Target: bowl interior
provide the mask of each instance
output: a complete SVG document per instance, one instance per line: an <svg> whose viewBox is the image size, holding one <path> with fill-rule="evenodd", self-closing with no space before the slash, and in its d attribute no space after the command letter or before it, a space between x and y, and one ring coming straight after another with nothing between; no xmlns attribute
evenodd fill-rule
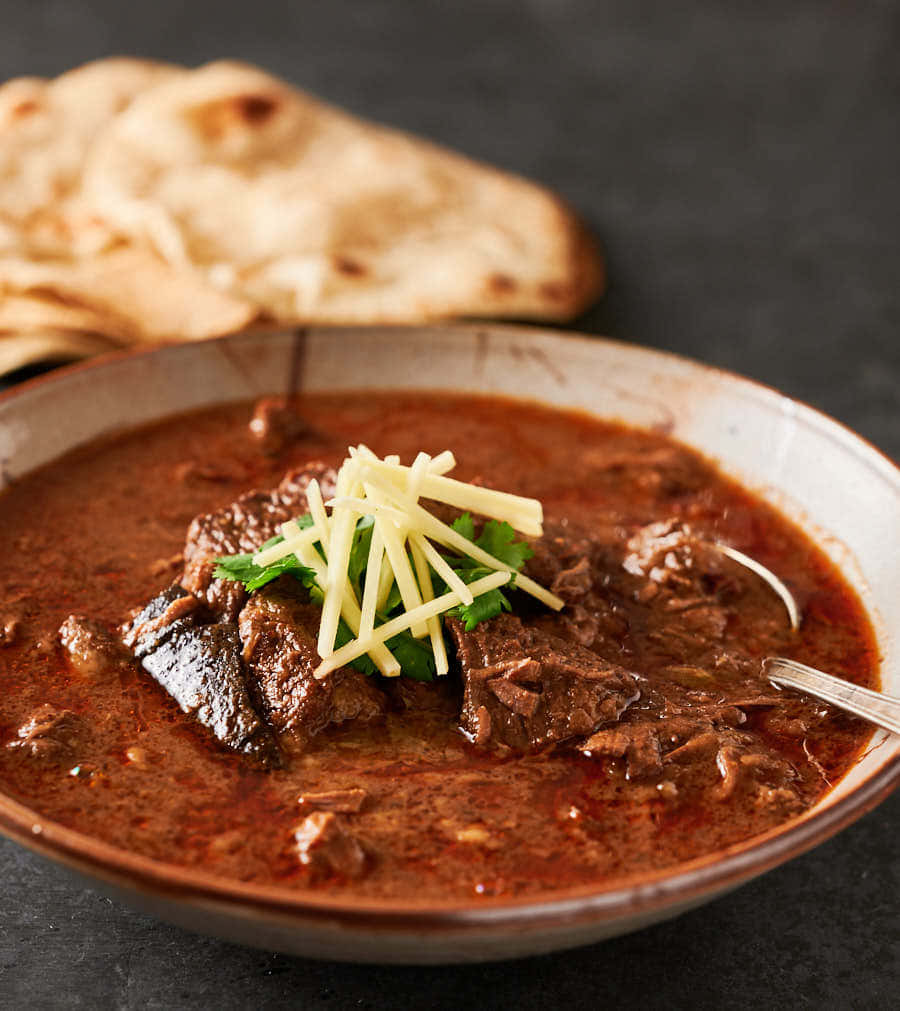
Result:
<svg viewBox="0 0 900 1011"><path fill-rule="evenodd" d="M294 390L436 389L505 394L588 411L599 416L665 432L713 457L722 469L776 505L816 539L858 591L873 619L883 660L883 690L900 695L900 572L893 561L900 555L900 471L873 448L835 422L760 385L677 357L600 339L575 337L529 328L490 325L413 328L312 329L292 332L259 333L111 358L99 365L77 366L0 397L0 454L3 482L14 479L79 444L104 434L198 407ZM796 823L780 833L796 842L743 861L734 872L744 879L825 837L872 805L897 776L900 738L879 732L857 766L800 822L812 822L803 836ZM821 815L842 804L830 821Z"/></svg>

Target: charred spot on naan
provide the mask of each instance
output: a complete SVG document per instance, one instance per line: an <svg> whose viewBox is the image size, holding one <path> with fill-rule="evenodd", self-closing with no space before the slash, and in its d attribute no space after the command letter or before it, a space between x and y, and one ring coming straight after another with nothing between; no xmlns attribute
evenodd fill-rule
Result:
<svg viewBox="0 0 900 1011"><path fill-rule="evenodd" d="M187 115L192 125L206 141L217 142L230 133L252 129L259 129L272 119L283 104L278 95L260 93L237 94L218 100L211 101L189 109Z"/></svg>

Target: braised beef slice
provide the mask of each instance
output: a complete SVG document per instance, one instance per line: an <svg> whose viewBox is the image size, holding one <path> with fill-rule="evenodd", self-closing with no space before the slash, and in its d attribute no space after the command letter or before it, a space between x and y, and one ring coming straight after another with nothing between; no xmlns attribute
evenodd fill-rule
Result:
<svg viewBox="0 0 900 1011"><path fill-rule="evenodd" d="M328 726L352 720L366 721L381 715L385 709L385 698L369 677L350 668L341 668L318 680L313 674L321 662L316 649L316 636L322 609L309 602L307 592L292 577L283 577L254 593L241 612L239 620L240 636L253 690L263 712L284 747L295 751L302 750L311 738Z"/></svg>
<svg viewBox="0 0 900 1011"><path fill-rule="evenodd" d="M456 644L463 675L464 697L461 717L463 728L476 744L506 745L522 752L591 733L603 724L615 722L640 693L635 675L621 667L605 661L590 651L531 626L510 615L501 615L467 632L458 620L447 622Z"/></svg>
<svg viewBox="0 0 900 1011"><path fill-rule="evenodd" d="M652 601L666 610L680 614L697 607L723 603L732 591L739 592L739 587L728 576L725 557L690 528L676 519L672 518L644 526L635 531L626 543L621 567L638 581L633 584L636 598L645 603Z"/></svg>
<svg viewBox="0 0 900 1011"><path fill-rule="evenodd" d="M646 646L651 648L653 665L668 658L672 663L673 680L702 683L704 670L715 676L727 630L736 613L734 607L743 591L741 582L734 578L733 565L701 536L673 518L650 524L635 531L627 541L620 565L612 573L612 581L618 592L645 608L641 634Z"/></svg>
<svg viewBox="0 0 900 1011"><path fill-rule="evenodd" d="M185 569L181 582L186 589L204 602L218 619L234 621L247 598L241 584L235 581L214 579L215 557L254 551L279 532L280 525L308 511L306 489L313 478L319 481L324 497L329 498L334 492L335 472L323 464L310 464L302 469L289 472L275 490L267 491L251 491L217 512L197 516L190 525L184 550Z"/></svg>
<svg viewBox="0 0 900 1011"><path fill-rule="evenodd" d="M142 665L179 704L183 710L211 729L219 740L236 750L268 762L275 761L276 753L270 733L257 714L247 691L237 626L231 623L193 627L180 621L170 626L170 634L142 659Z"/></svg>
<svg viewBox="0 0 900 1011"><path fill-rule="evenodd" d="M278 753L270 730L259 717L248 690L237 625L233 623L200 624L202 613L195 598L187 594L180 586L175 585L152 599L125 628L123 638L143 667L175 700L181 708L211 730L220 741L233 749L252 756L264 764L278 764Z"/></svg>
<svg viewBox="0 0 900 1011"><path fill-rule="evenodd" d="M578 561L568 567L561 570L555 577L551 585L551 591L569 603L573 603L583 598L590 590L594 581L594 575L589 561L586 556L582 556Z"/></svg>
<svg viewBox="0 0 900 1011"><path fill-rule="evenodd" d="M569 602L576 600L590 588L595 575L589 565L594 549L594 543L588 532L549 521L545 525L542 537L528 542L534 554L526 562L522 571L546 587L551 587Z"/></svg>
<svg viewBox="0 0 900 1011"><path fill-rule="evenodd" d="M155 596L124 625L122 631L122 641L139 660L156 648L160 642L170 634L170 626L176 621L181 621L187 624L196 624L199 614L199 602L176 582Z"/></svg>

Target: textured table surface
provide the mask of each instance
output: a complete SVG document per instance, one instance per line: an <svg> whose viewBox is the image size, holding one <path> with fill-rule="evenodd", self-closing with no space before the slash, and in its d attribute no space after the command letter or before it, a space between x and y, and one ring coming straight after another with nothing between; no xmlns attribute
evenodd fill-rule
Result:
<svg viewBox="0 0 900 1011"><path fill-rule="evenodd" d="M163 0L136 6L109 2L1 0L0 75L53 74L91 57L123 51L193 63L228 54L255 61L353 110L421 133L554 186L581 210L605 242L610 262L611 291L580 328L679 352L759 378L830 413L900 459L900 61L900 7L895 3L814 2L738 4L589 3L585 0L486 0L469 2L187 3ZM868 816L822 847L727 897L670 923L591 948L512 963L438 969L341 966L241 948L169 927L70 883L60 871L3 840L0 848L0 1007L238 1008L596 1007L606 1003L647 1007L895 1007L900 987L900 794Z"/></svg>

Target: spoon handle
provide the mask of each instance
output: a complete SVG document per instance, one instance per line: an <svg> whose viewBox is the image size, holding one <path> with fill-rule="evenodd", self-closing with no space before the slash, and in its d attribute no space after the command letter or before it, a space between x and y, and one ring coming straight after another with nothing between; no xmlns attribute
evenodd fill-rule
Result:
<svg viewBox="0 0 900 1011"><path fill-rule="evenodd" d="M788 687L804 691L837 707L867 720L896 734L900 734L900 699L861 687L793 660L775 657L770 657L763 661L764 672L771 682L778 687Z"/></svg>

